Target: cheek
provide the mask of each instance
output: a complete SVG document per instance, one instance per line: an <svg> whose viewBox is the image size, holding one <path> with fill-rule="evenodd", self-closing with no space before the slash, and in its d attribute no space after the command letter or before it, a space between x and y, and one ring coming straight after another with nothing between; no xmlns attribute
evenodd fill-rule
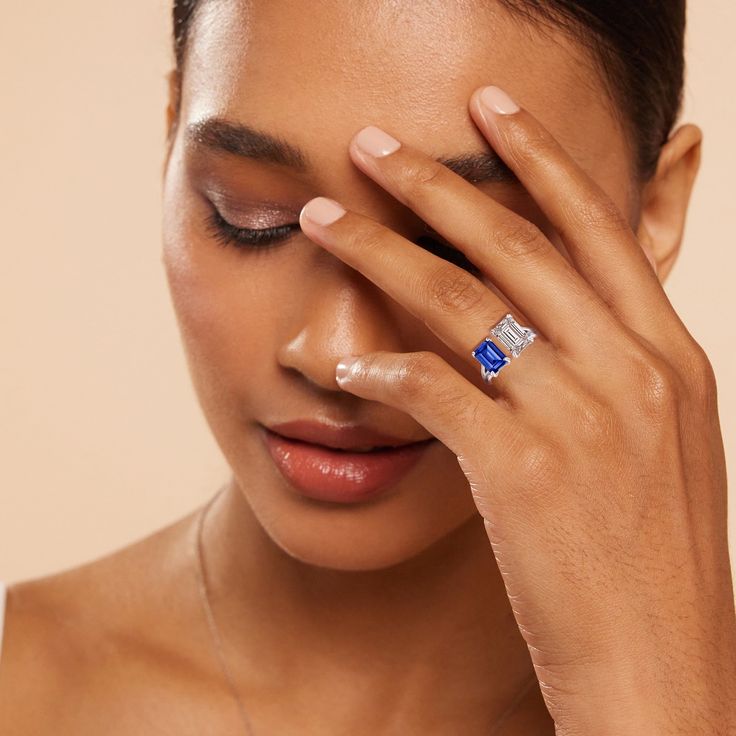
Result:
<svg viewBox="0 0 736 736"><path fill-rule="evenodd" d="M228 327L231 322L224 318L233 305L228 305L227 291L218 277L217 263L206 251L206 245L196 242L194 234L182 223L180 227L164 233L163 262L173 305L185 342L203 343L211 334L213 341L218 342L217 332Z"/></svg>
<svg viewBox="0 0 736 736"><path fill-rule="evenodd" d="M183 244L175 246L175 252L186 251L186 257L176 257L166 268L171 296L185 348L200 372L207 371L209 375L217 374L220 380L242 385L253 372L253 355L265 355L274 326L269 323L269 310L264 310L260 290L266 280L262 272L257 283L244 268L223 269L221 261L229 259L225 256L206 252L220 247L212 244Z"/></svg>
<svg viewBox="0 0 736 736"><path fill-rule="evenodd" d="M246 396L250 388L263 378L257 374L268 362L264 360L254 361L252 356L269 354L275 327L268 321L274 318L274 310L264 308L263 297L264 289L269 292L269 270L266 264L251 270L248 255L226 248L207 238L200 225L187 212L186 206L168 207L164 226L162 259L174 309L194 385L203 404L211 409L219 406L231 408Z"/></svg>

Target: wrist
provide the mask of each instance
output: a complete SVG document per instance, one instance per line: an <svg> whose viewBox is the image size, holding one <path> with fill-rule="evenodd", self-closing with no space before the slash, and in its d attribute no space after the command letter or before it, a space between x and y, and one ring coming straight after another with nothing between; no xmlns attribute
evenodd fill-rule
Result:
<svg viewBox="0 0 736 736"><path fill-rule="evenodd" d="M625 627L618 616L619 628L606 634L599 630L586 641L579 638L576 649L580 652L595 652L594 657L580 656L563 664L535 662L549 710L555 721L557 736L625 736L646 734L650 736L730 736L736 732L736 618L731 597L715 612L703 617L668 618L671 625L652 628L642 626L641 620Z"/></svg>
<svg viewBox="0 0 736 736"><path fill-rule="evenodd" d="M716 644L712 643L694 651L692 638L683 643L675 637L655 648L627 645L636 652L636 656L626 655L623 645L618 651L619 656L611 657L606 661L566 670L566 677L545 678L545 668L538 668L538 674L544 685L555 681L563 683L560 687L543 687L547 694L548 706L556 724L557 736L681 736L731 736L736 732L736 644L729 631Z"/></svg>
<svg viewBox="0 0 736 736"><path fill-rule="evenodd" d="M731 683L736 682L736 671L726 678L722 671L714 667L706 676L701 673L694 676L690 668L664 670L657 678L633 675L626 683L612 677L590 679L586 687L562 697L552 696L554 702L559 706L555 715L556 736L657 736L731 736L736 733L736 690Z"/></svg>

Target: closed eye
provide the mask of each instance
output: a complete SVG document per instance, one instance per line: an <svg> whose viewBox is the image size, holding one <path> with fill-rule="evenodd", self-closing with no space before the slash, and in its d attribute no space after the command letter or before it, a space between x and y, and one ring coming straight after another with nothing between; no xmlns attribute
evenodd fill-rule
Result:
<svg viewBox="0 0 736 736"><path fill-rule="evenodd" d="M289 223L273 227L260 229L240 228L227 221L213 205L205 223L207 231L223 246L233 246L241 248L251 247L256 248L267 248L278 242L286 240L296 232L300 231L299 223Z"/></svg>
<svg viewBox="0 0 736 736"><path fill-rule="evenodd" d="M227 221L215 207L211 206L211 212L206 221L206 227L209 233L223 246L233 246L239 248L265 249L279 242L287 240L294 234L301 231L299 223L289 223L273 227L258 229L240 228ZM434 235L421 235L413 241L422 248L454 264L475 275L480 275L480 271L461 251L445 243L435 231L425 224L425 231Z"/></svg>

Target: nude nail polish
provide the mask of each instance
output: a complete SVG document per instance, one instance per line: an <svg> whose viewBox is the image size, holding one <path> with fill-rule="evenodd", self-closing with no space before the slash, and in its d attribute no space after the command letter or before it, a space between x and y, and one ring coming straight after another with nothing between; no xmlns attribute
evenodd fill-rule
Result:
<svg viewBox="0 0 736 736"><path fill-rule="evenodd" d="M368 126L359 131L354 140L356 146L363 151L368 154L375 157L382 157L391 154L401 146L400 142L376 126Z"/></svg>
<svg viewBox="0 0 736 736"><path fill-rule="evenodd" d="M479 99L481 103L495 113L504 115L511 114L518 112L520 108L508 94L497 86L487 86L479 93Z"/></svg>
<svg viewBox="0 0 736 736"><path fill-rule="evenodd" d="M320 226L326 226L331 224L337 220L345 214L346 210L336 201L326 197L316 197L305 204L300 215L300 220L302 216Z"/></svg>

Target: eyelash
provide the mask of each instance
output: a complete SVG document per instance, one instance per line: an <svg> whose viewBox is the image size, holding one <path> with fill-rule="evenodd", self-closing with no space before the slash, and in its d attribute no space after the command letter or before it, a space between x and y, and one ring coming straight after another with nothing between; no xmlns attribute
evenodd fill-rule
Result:
<svg viewBox="0 0 736 736"><path fill-rule="evenodd" d="M225 246L233 246L239 248L251 248L266 249L281 241L287 240L295 231L299 231L300 227L298 223L287 224L269 228L259 229L239 228L226 221L216 208L212 206L212 211L207 220L207 229L219 243ZM480 275L480 270L459 251L444 244L433 237L426 235L422 235L414 242L427 250L475 275ZM426 232L435 232L426 226Z"/></svg>
<svg viewBox="0 0 736 736"><path fill-rule="evenodd" d="M270 247L276 243L288 239L296 231L300 230L298 223L288 224L262 229L239 228L226 221L216 208L212 206L212 213L207 217L206 226L208 231L222 246L233 246L239 248L258 248L262 249Z"/></svg>

